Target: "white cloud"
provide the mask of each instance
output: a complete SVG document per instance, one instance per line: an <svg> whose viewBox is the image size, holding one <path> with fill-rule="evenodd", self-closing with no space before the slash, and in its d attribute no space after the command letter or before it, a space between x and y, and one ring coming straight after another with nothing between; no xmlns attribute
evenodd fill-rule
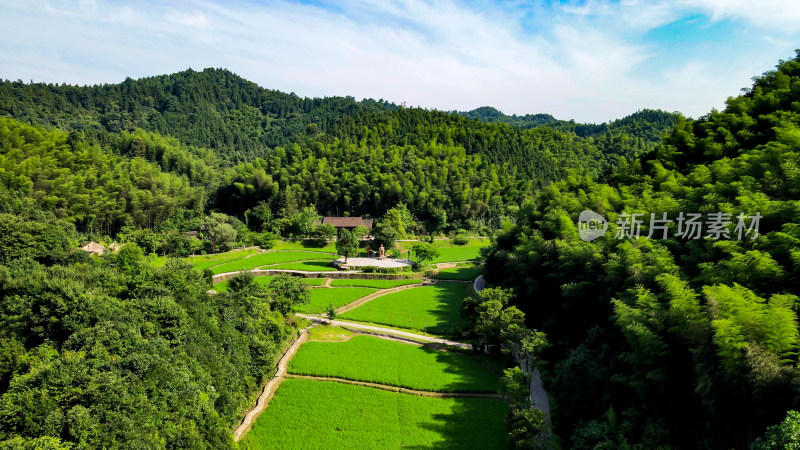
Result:
<svg viewBox="0 0 800 450"><path fill-rule="evenodd" d="M206 67L225 67L263 86L308 96L352 95L357 98L370 97L447 110L492 105L508 113L548 113L585 122L615 119L644 107L680 110L692 116L703 114L748 84L749 77L771 67L786 49L769 43L770 53L761 55L750 64L687 63L684 67L665 67L657 77L640 75L637 69L652 63L650 45L637 40L640 32L676 19L680 12L669 4L626 1L621 3L593 2L537 15L537 27L526 27L524 10L495 8L480 10L451 1L400 0L388 3L375 0L350 0L330 9L278 0L265 3L188 1L163 4L121 3L112 1L4 3L0 1L0 77L76 83L119 82L127 76L138 77ZM729 9L716 14L732 14Z"/></svg>
<svg viewBox="0 0 800 450"><path fill-rule="evenodd" d="M208 19L201 13L197 11L190 13L184 13L173 11L167 14L168 19L176 23L187 26L194 27L203 27L208 24Z"/></svg>
<svg viewBox="0 0 800 450"><path fill-rule="evenodd" d="M690 3L704 9L710 13L713 20L721 20L731 18L745 21L759 27L774 30L778 30L788 33L796 33L800 27L800 2L792 0L760 0L756 2L749 0L695 0Z"/></svg>

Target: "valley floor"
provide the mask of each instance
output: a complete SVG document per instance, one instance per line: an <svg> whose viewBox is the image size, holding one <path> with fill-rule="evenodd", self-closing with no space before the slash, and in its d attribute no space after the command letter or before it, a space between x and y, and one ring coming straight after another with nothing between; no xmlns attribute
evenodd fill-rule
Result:
<svg viewBox="0 0 800 450"><path fill-rule="evenodd" d="M462 279L479 272L470 267L466 276L453 276L457 281L427 280L423 285L417 280L340 280L315 282L311 303L336 302L337 312L354 315L354 320L330 320L321 316L319 306L304 305L308 313L296 315L311 322L279 362L276 374L265 387L254 409L249 412L234 434L243 449L283 448L508 448L504 418L509 406L497 394L499 376L502 370L496 362L472 352L471 345L428 334L432 331L445 332L458 325L460 304L472 288L472 283Z"/></svg>

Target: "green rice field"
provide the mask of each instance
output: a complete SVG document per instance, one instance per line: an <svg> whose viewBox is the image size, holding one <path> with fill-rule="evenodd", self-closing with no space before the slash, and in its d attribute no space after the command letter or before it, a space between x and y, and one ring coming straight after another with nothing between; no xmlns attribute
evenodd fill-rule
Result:
<svg viewBox="0 0 800 450"><path fill-rule="evenodd" d="M469 281L477 277L482 271L481 266L469 265L459 265L458 267L445 269L440 270L438 274L433 276L433 278L438 279L460 280Z"/></svg>
<svg viewBox="0 0 800 450"><path fill-rule="evenodd" d="M498 376L489 371L485 366L468 355L462 353L442 351L363 335L357 335L344 342L321 342L309 341L302 345L290 364L288 372L304 375L324 376L371 382L420 390L444 392L495 392L499 389Z"/></svg>
<svg viewBox="0 0 800 450"><path fill-rule="evenodd" d="M265 266L261 266L260 269L267 270L289 270L313 272L332 272L338 270L329 264L329 260L321 260L319 261L310 261L294 262Z"/></svg>
<svg viewBox="0 0 800 450"><path fill-rule="evenodd" d="M244 258L239 258L210 268L214 274L247 270L251 270L262 266L301 261L312 260L332 260L336 258L330 253L303 251L270 251Z"/></svg>
<svg viewBox="0 0 800 450"><path fill-rule="evenodd" d="M296 379L287 379L282 382L269 406L259 417L253 427L240 443L242 449L390 449L413 448L462 449L495 449L508 448L504 418L508 410L507 404L499 400L470 398L434 398L383 391L378 389L331 382Z"/></svg>
<svg viewBox="0 0 800 450"><path fill-rule="evenodd" d="M325 280L324 278L304 278L303 281L310 286L320 286L324 284ZM265 286L275 277L273 276L259 276L254 278L254 283ZM227 292L228 288L227 289L228 283L227 281L221 281L223 282L215 283L212 287L215 291L220 292Z"/></svg>
<svg viewBox="0 0 800 450"><path fill-rule="evenodd" d="M336 308L343 306L376 291L376 289L365 288L361 287L353 287L351 288L320 288L311 290L311 303L303 305L299 305L294 309L299 312L311 314L316 314L325 312L329 304L333 304Z"/></svg>
<svg viewBox="0 0 800 450"><path fill-rule="evenodd" d="M421 282L421 279L391 280L383 280L375 279L377 280L365 279L334 279L331 285L337 287L347 286L362 287L368 287L380 289L384 289L411 284L417 284Z"/></svg>
<svg viewBox="0 0 800 450"><path fill-rule="evenodd" d="M460 313L460 308L463 300L467 295L467 284L452 282L440 282L435 285L412 288L385 295L375 299L343 314L341 318L418 330L441 335L446 334L463 323Z"/></svg>
<svg viewBox="0 0 800 450"><path fill-rule="evenodd" d="M255 249L247 249L245 250L233 250L228 252L206 255L188 257L187 259L192 265L195 270L201 270L222 264L236 261L259 252Z"/></svg>

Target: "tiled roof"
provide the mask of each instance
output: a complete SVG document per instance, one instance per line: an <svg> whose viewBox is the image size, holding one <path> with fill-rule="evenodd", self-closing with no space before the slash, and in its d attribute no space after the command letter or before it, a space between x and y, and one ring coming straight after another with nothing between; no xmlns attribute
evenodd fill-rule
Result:
<svg viewBox="0 0 800 450"><path fill-rule="evenodd" d="M335 227L354 228L359 226L363 226L369 229L372 228L373 219L362 219L362 217L323 217L322 224L329 224Z"/></svg>

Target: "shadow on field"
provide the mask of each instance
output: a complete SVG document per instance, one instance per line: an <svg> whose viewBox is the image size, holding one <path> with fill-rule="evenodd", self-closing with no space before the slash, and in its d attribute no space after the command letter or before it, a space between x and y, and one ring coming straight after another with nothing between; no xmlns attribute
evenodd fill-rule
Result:
<svg viewBox="0 0 800 450"><path fill-rule="evenodd" d="M419 424L420 427L436 433L441 439L434 443L431 447L439 449L445 448L460 449L472 448L477 449L508 449L507 433L503 422L509 406L500 400L482 399L467 399L453 399L453 405L450 414L433 414L429 422ZM432 448L418 445L416 446L404 446L404 448L417 449Z"/></svg>
<svg viewBox="0 0 800 450"><path fill-rule="evenodd" d="M443 372L454 375L458 380L441 387L440 392L467 392L496 393L499 388L499 374L489 362L485 364L479 360L482 356L474 356L471 351L442 351L436 346L423 346L421 350L434 356L437 362L444 366Z"/></svg>
<svg viewBox="0 0 800 450"><path fill-rule="evenodd" d="M467 295L466 285L462 283L448 282L439 282L431 287L436 290L435 297L438 305L429 311L436 319L436 325L432 327L428 327L425 331L435 334L446 336L451 335L456 328L464 324L460 310L464 299Z"/></svg>

